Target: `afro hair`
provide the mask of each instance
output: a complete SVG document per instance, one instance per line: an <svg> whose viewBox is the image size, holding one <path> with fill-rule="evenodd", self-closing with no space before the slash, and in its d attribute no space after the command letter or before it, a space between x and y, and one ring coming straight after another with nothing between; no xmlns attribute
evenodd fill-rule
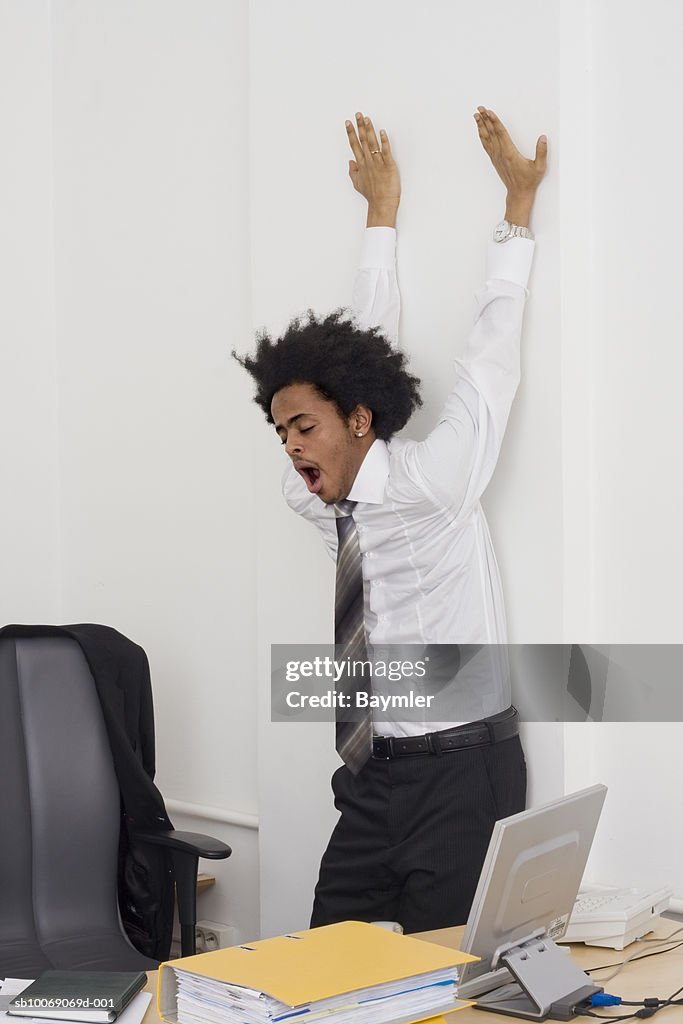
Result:
<svg viewBox="0 0 683 1024"><path fill-rule="evenodd" d="M356 326L345 309L341 308L320 319L309 309L305 318L294 317L282 337L274 340L264 331L257 333L257 348L254 356L238 356L234 350L232 355L253 377L257 386L254 398L272 425L271 405L274 395L283 388L294 383L310 383L324 399L334 402L343 418L349 416L359 404L372 409L374 430L378 438L387 440L407 423L414 410L422 405L419 379L406 371L406 355L394 350L377 327L364 330Z"/></svg>

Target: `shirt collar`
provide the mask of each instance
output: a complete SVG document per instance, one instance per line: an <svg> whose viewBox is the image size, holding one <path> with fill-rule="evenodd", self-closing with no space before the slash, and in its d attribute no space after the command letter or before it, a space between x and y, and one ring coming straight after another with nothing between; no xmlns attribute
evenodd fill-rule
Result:
<svg viewBox="0 0 683 1024"><path fill-rule="evenodd" d="M389 451L385 441L376 438L368 451L360 467L348 496L348 500L365 503L380 504L384 501L384 493L389 471Z"/></svg>

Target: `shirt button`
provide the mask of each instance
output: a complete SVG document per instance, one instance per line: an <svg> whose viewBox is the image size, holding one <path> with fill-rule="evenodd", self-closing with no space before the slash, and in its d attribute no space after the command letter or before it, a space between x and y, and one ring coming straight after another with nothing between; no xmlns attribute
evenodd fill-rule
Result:
<svg viewBox="0 0 683 1024"><path fill-rule="evenodd" d="M372 583L373 586L378 587L382 585L382 580L373 580Z"/></svg>

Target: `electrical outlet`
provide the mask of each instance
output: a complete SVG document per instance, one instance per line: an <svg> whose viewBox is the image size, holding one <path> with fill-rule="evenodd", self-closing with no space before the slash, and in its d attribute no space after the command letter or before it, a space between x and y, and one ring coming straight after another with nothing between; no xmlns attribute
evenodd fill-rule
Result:
<svg viewBox="0 0 683 1024"><path fill-rule="evenodd" d="M195 927L195 945L197 954L207 952L204 934L203 930L197 924Z"/></svg>
<svg viewBox="0 0 683 1024"><path fill-rule="evenodd" d="M223 923L204 920L196 922L196 934L197 952L209 952L216 949L229 947L238 944L238 932L236 927Z"/></svg>

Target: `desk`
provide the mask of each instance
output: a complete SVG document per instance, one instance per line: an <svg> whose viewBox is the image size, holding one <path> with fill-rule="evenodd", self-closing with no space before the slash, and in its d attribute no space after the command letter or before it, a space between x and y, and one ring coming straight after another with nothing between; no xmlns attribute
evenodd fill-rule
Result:
<svg viewBox="0 0 683 1024"><path fill-rule="evenodd" d="M619 975L605 985L606 989L627 999L642 999L648 996L667 997L683 983L683 947L634 963L629 963ZM571 954L576 963L584 969L601 965L619 963L636 949L647 951L648 943L637 943L629 946L623 951L572 944ZM515 1018L468 1008L445 1016L450 1024L502 1024ZM421 933L415 937L458 949L465 926L436 931ZM155 994L142 1024L160 1024L156 1006L157 972L150 972L145 990ZM657 1024L683 1020L683 1006L665 1008L656 1016ZM661 919L649 937L666 937L682 926L673 920ZM615 1015L638 1009L613 1007ZM608 1015L608 1010L599 1010L603 1014ZM597 976L594 983L602 984ZM579 1021L590 1018L575 1018Z"/></svg>

